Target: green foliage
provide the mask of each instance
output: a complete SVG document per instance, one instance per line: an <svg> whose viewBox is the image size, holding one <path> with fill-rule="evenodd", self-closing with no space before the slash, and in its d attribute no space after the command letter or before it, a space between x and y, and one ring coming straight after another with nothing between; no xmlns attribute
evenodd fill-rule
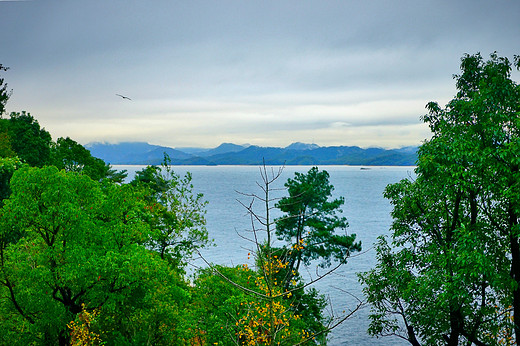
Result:
<svg viewBox="0 0 520 346"><path fill-rule="evenodd" d="M458 94L444 109L432 101L427 106L429 114L424 117L434 135L420 147L416 181L407 180L386 187L385 195L394 206L391 244L382 237L376 247L378 263L374 269L360 276L368 300L372 305L370 332L374 335L399 335L415 345L419 343L456 345L464 343L487 344L510 344L520 339L519 331L508 316L520 314L520 251L518 245L518 236L520 209L519 169L520 135L520 87L510 79L511 65L508 59L492 54L490 61L484 62L480 54L463 56L461 65L462 73L456 76Z"/></svg>
<svg viewBox="0 0 520 346"><path fill-rule="evenodd" d="M18 158L14 157L15 158L0 158L0 207L3 206L3 201L10 196L11 192L10 184L10 180L12 176L16 170L22 167L22 162Z"/></svg>
<svg viewBox="0 0 520 346"><path fill-rule="evenodd" d="M11 93L7 88L7 84L5 83L3 78L0 78L0 157L9 157L16 156L11 146L9 137L7 131L8 120L2 118L5 111L5 106L11 94ZM0 72L9 70L1 64L0 64Z"/></svg>
<svg viewBox="0 0 520 346"><path fill-rule="evenodd" d="M207 230L205 226L205 207L208 203L203 200L203 195L194 193L191 174L189 173L182 177L174 173L169 164L167 156L162 167L150 166L136 173L136 176L132 182L133 186L145 186L150 192L150 198L151 204L149 208L150 214L149 222L153 230L153 235L149 244L150 248L158 252L163 259L167 259L175 266L184 266L196 250L206 246L209 242Z"/></svg>
<svg viewBox="0 0 520 346"><path fill-rule="evenodd" d="M330 266L331 260L345 261L350 254L361 249L361 244L355 241L355 234L350 235L344 234L336 234L336 230L345 230L348 226L346 218L338 215L341 211L340 207L344 204L344 197L331 200L333 188L329 181L329 174L325 171L319 171L317 167L313 167L305 174L296 172L294 179L289 178L285 185L288 190L289 196L281 199L276 205L285 215L275 220L276 224L276 234L280 240L286 240L292 250L288 254L290 272L297 272L302 262L307 265L313 260L321 259L323 267ZM289 275L288 280L292 279Z"/></svg>
<svg viewBox="0 0 520 346"><path fill-rule="evenodd" d="M66 138L59 138L56 143L52 146L50 163L60 169L63 169L69 172L76 172L85 174L95 181L99 181L106 178L115 182L121 183L126 176L126 172L117 173L111 169L109 165L105 164L103 160L93 157L87 149L78 143L68 137Z"/></svg>
<svg viewBox="0 0 520 346"><path fill-rule="evenodd" d="M253 210L252 205L244 205L250 214L251 218L259 223L260 228L252 224L256 249L251 255L255 256L256 270L250 269L247 265L231 268L216 266L196 272L192 295L194 308L188 320L190 334L193 338L184 338L200 344L277 345L287 345L298 344L307 345L326 344L329 320L324 317L325 300L315 289L306 289L298 273L288 265L295 253L305 248L300 244L293 248L277 248L272 246L271 241L273 240L269 212L275 199L270 196L272 185L279 177L283 169L269 174L265 166L260 169L263 185L259 184L265 195L260 196L255 194L247 196L264 201L266 208L266 216L260 216ZM266 243L258 243L258 232L266 232Z"/></svg>
<svg viewBox="0 0 520 346"><path fill-rule="evenodd" d="M147 166L141 170L136 172L134 177L130 184L134 186L138 186L139 185L147 187L151 193L150 199L153 201L158 201L162 193L166 192L168 189L168 184L162 174L161 166Z"/></svg>
<svg viewBox="0 0 520 346"><path fill-rule="evenodd" d="M190 175L181 178L173 173L165 160L165 170L150 168L139 174L133 184L122 184L127 172L117 172L101 160L93 157L88 150L70 138L60 138L53 144L50 136L29 113L11 113L10 119L0 119L0 344L37 345L99 344L108 345L184 345L194 340L192 336L187 337L184 327L188 319L190 289L184 278L184 267L194 251L208 243L202 194L194 194ZM0 116L9 97L4 81L0 78Z"/></svg>
<svg viewBox="0 0 520 346"><path fill-rule="evenodd" d="M186 334L184 338L196 343L227 345L233 344L248 345L288 345L300 342L304 345L324 344L326 335L322 313L325 303L323 298L314 290L305 293L303 288L284 293L284 289L279 283L271 286L264 270L255 271L244 265L233 268L220 266L198 270L192 293L191 309L184 328ZM276 273L284 267L281 261L274 259L272 268Z"/></svg>
<svg viewBox="0 0 520 346"><path fill-rule="evenodd" d="M41 167L49 163L50 158L51 136L44 128L40 128L38 121L33 118L30 114L25 112L19 113L14 112L10 114L9 129L8 128L9 139L12 149L21 160L32 166Z"/></svg>
<svg viewBox="0 0 520 346"><path fill-rule="evenodd" d="M296 335L305 335L308 340L303 344L326 344L326 337L329 332L328 327L332 321L323 314L326 304L325 297L312 287L305 288L305 282L301 276L295 269L290 266L291 260L297 251L304 251L305 247L303 244L289 249L263 246L261 252L256 258L256 266L267 287L281 297L288 306L288 311L292 311L293 316L299 316L291 322L292 329L297 331Z"/></svg>
<svg viewBox="0 0 520 346"><path fill-rule="evenodd" d="M176 336L175 329L180 304L186 299L185 285L175 269L145 246L152 235L149 224L145 220L148 213L143 191L126 185L100 184L83 175L72 172L59 171L54 167L41 168L23 168L16 171L11 181L12 194L1 210L0 257L1 261L0 294L0 334L4 340L19 340L24 344L66 344L69 337L66 325L81 311L83 303L88 309L99 309L100 337L109 344L138 344L145 340L157 340L156 344L173 344Z"/></svg>
<svg viewBox="0 0 520 346"><path fill-rule="evenodd" d="M127 177L128 175L127 171L125 170L118 171L112 168L111 167L110 165L106 164L103 169L104 173L103 174L105 180L110 181L114 183L122 184Z"/></svg>
<svg viewBox="0 0 520 346"><path fill-rule="evenodd" d="M11 145L10 138L8 133L9 121L8 119L0 119L0 157L12 157L16 156L16 154L13 150Z"/></svg>
<svg viewBox="0 0 520 346"><path fill-rule="evenodd" d="M251 299L247 293L238 286L254 289L256 273L244 266L230 267L216 266L212 268L205 268L197 271L191 293L190 310L184 326L184 339L206 344L230 345L237 339L238 328L237 324L245 304ZM221 275L217 274L217 270Z"/></svg>

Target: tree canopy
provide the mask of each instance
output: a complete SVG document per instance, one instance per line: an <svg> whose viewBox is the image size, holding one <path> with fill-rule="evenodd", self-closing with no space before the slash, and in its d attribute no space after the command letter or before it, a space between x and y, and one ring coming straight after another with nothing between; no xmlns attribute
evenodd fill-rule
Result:
<svg viewBox="0 0 520 346"><path fill-rule="evenodd" d="M279 239L288 242L290 250L286 253L289 263L289 273L299 271L301 263L308 265L311 260L322 260L321 265L325 267L329 266L332 260L345 261L353 251L361 251L361 242L355 242L356 235L340 234L336 232L345 230L348 226L346 218L339 215L341 211L340 207L344 204L344 198L331 199L334 187L329 183L329 175L327 171L319 171L317 167L312 167L306 174L296 172L294 178L289 178L285 184L289 195L280 199L276 205L284 214L276 220L276 234ZM289 275L288 281L292 280Z"/></svg>
<svg viewBox="0 0 520 346"><path fill-rule="evenodd" d="M520 133L520 86L511 79L512 63L495 53L485 62L480 54L466 55L461 59L461 74L455 76L458 95L443 108L433 101L427 105L428 113L424 118L434 135L420 147L415 180L405 180L387 187L385 194L394 206L391 242L382 237L377 245L377 265L373 270L361 275L367 297L372 306L370 332L374 335L398 335L414 345L427 344L456 345L466 343L480 345L520 343L520 330L514 316L520 315L520 250L518 242L520 207L519 173ZM516 68L520 65L519 57L515 57Z"/></svg>
<svg viewBox="0 0 520 346"><path fill-rule="evenodd" d="M270 218L270 212L274 207L275 198L271 196L273 183L281 176L282 168L276 173L269 174L267 167L260 167L262 182L258 184L264 194L243 194L254 199L250 204L243 204L252 220L251 231L253 235L250 239L254 247L248 257L253 256L255 260L254 269L245 264L234 268L210 265L210 269L203 269L198 272L195 280L194 305L197 310L193 317L195 329L198 333L197 340L204 344L218 343L248 345L324 345L332 319L325 316L324 311L326 305L325 300L315 289L305 286L313 283L305 283L299 274L289 264L290 259L288 254L295 256L296 252L304 250L305 245L300 243L296 248L290 243L284 248L272 247L274 222ZM254 200L260 200L265 206L265 214L259 214L253 208Z"/></svg>
<svg viewBox="0 0 520 346"><path fill-rule="evenodd" d="M103 307L103 319L120 318L118 308L142 310L157 289L165 285L164 278L169 278L167 283L182 287L182 282L155 253L147 250L145 246L151 231L149 225L139 216L146 212L143 194L126 186L102 186L85 175L60 171L53 167L40 169L26 167L15 172L11 181L12 194L1 211L2 232L0 239L1 276L0 282L4 288L0 309L3 322L0 326L4 340L19 339L19 335L47 344L66 344L69 334L66 325L86 307L91 311ZM110 334L109 329L104 329L105 336ZM124 333L124 325L117 330ZM175 299L182 300L183 293Z"/></svg>
<svg viewBox="0 0 520 346"><path fill-rule="evenodd" d="M156 224L149 221L154 217L154 207L146 197L149 193L146 189L125 184L121 185L91 180L87 175L58 169L52 166L41 168L24 166L15 171L10 184L12 192L0 212L0 343L15 340L27 344L53 344L68 345L70 338L68 323L88 314L96 314L96 332L106 344L142 344L150 340L155 344L180 344L180 313L187 302L189 288L183 278L180 263L173 263L152 248L160 234ZM171 257L190 256L190 248L168 249ZM162 226L176 228L177 224L168 219L163 221ZM179 234L185 231L179 227Z"/></svg>
<svg viewBox="0 0 520 346"><path fill-rule="evenodd" d="M56 142L51 145L50 163L60 169L73 172L77 172L85 174L94 180L99 181L103 179L108 179L120 183L123 181L126 176L126 171L118 172L111 169L111 167L102 160L91 155L90 151L80 144L68 137L64 138L59 138Z"/></svg>
<svg viewBox="0 0 520 346"><path fill-rule="evenodd" d="M205 208L207 204L203 199L203 195L199 193L194 193L191 174L187 173L183 178L174 172L169 164L169 159L166 154L163 166L149 166L137 172L130 184L134 186L140 186L145 187L150 195L147 197L151 204L149 209L151 213L149 220L154 233L149 246L160 254L161 258L169 260L178 266L187 264L194 252L210 243L205 225Z"/></svg>
<svg viewBox="0 0 520 346"><path fill-rule="evenodd" d="M38 121L31 116L30 113L22 112L11 112L8 130L9 138L12 149L20 159L32 166L42 167L50 162L51 145L52 139L50 133L43 128L40 128Z"/></svg>

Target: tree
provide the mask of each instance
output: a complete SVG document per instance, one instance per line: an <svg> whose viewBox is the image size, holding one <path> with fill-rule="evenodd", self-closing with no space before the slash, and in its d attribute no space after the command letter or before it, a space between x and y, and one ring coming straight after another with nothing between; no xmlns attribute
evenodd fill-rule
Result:
<svg viewBox="0 0 520 346"><path fill-rule="evenodd" d="M9 124L9 120L7 119L0 119L0 157L12 157L16 156L16 154L13 150L11 144L8 132Z"/></svg>
<svg viewBox="0 0 520 346"><path fill-rule="evenodd" d="M376 247L378 263L373 270L360 276L373 311L370 332L375 335L397 335L416 345L422 343L456 345L467 342L478 345L520 342L520 332L511 316L520 316L520 254L518 244L518 220L520 209L519 169L520 129L520 87L510 79L511 64L507 58L498 57L495 52L486 63L479 54L464 56L461 61L462 74L455 76L458 93L444 109L434 102L427 104L429 114L424 117L433 133L431 140L425 142L419 150L415 181L404 181L387 187L385 195L394 205L391 243L382 237ZM520 66L519 58L515 57L516 66Z"/></svg>
<svg viewBox="0 0 520 346"><path fill-rule="evenodd" d="M164 259L168 259L178 267L186 265L194 253L199 249L205 246L210 242L205 224L205 208L207 204L201 193L194 193L194 187L192 183L192 177L189 172L183 177L178 175L171 169L169 156L165 155L163 166L149 166L138 172L131 183L135 186L144 186L148 188L151 205L148 209L151 211L149 221L154 233L151 241L148 245Z"/></svg>
<svg viewBox="0 0 520 346"><path fill-rule="evenodd" d="M244 305L252 300L246 292L238 286L254 289L256 273L247 267L242 265L234 267L215 266L206 268L201 268L196 272L190 296L190 307L187 318L184 322L184 340L193 340L193 344L208 345L216 344L221 345L236 344L239 329L237 324L244 309ZM230 284L229 280L237 285Z"/></svg>
<svg viewBox="0 0 520 346"><path fill-rule="evenodd" d="M0 158L0 207L3 206L4 200L10 196L11 192L10 186L10 182L11 178L15 171L23 166L22 162L18 158Z"/></svg>
<svg viewBox="0 0 520 346"><path fill-rule="evenodd" d="M7 88L7 84L5 83L3 78L0 78L0 157L11 157L15 155L12 149L7 131L8 120L2 118L5 111L5 106L11 94L11 93ZM0 71L6 71L9 69L0 64Z"/></svg>
<svg viewBox="0 0 520 346"><path fill-rule="evenodd" d="M304 291L303 283L299 278L288 291L283 286L282 281L277 279L284 275L286 264L275 255L262 261L263 265L255 270L245 264L232 268L220 266L213 266L199 270L196 274L192 296L190 318L185 329L202 344L273 345L325 345L328 331L326 324L329 320L324 317L325 299L314 289Z"/></svg>
<svg viewBox="0 0 520 346"><path fill-rule="evenodd" d="M89 150L88 150L80 144L68 137L64 138L58 138L55 144L52 145L50 163L60 169L65 169L66 171L82 173L87 175L92 179L98 181L104 179L108 179L120 183L123 181L126 176L126 170L118 173L110 168L110 166L100 159L92 156Z"/></svg>
<svg viewBox="0 0 520 346"><path fill-rule="evenodd" d="M176 344L180 306L186 301L186 285L178 270L146 246L153 234L146 220L149 213L144 191L128 185L118 185L93 181L88 176L59 170L54 167L37 168L25 167L15 171L11 180L12 193L0 211L0 343L17 342L21 344L68 344L70 335L67 325L81 313L98 311L99 335L108 344L143 344L148 341L157 344Z"/></svg>
<svg viewBox="0 0 520 346"><path fill-rule="evenodd" d="M276 234L279 239L288 242L290 250L284 254L287 258L289 264L286 285L294 278L291 273L299 271L301 263L309 265L312 260L322 259L321 267L329 267L332 259L344 262L352 252L361 251L361 242L355 242L355 234L350 235L344 234L336 234L336 230L345 230L348 226L346 218L338 215L341 211L340 207L345 203L343 197L331 200L333 188L329 181L329 174L325 171L319 171L317 167L313 167L305 174L296 172L293 179L289 178L285 185L290 196L282 198L275 206L286 214L275 220L276 226Z"/></svg>
<svg viewBox="0 0 520 346"><path fill-rule="evenodd" d="M11 147L20 159L32 166L41 167L49 163L51 150L51 145L52 141L51 136L44 128L40 128L38 121L33 118L30 114L25 112L20 113L12 112L10 115L9 127L8 131Z"/></svg>
<svg viewBox="0 0 520 346"><path fill-rule="evenodd" d="M142 185L148 188L150 193L149 200L157 202L160 198L161 194L162 194L168 190L168 184L161 172L161 166L148 166L139 171L136 172L134 177L130 184L134 186Z"/></svg>
<svg viewBox="0 0 520 346"><path fill-rule="evenodd" d="M214 266L207 262L209 269L200 271L195 282L195 304L202 312L198 312L195 325L199 331L198 340L204 344L226 341L237 345L308 345L325 344L327 333L348 318L350 314L337 319L324 316L325 300L311 285L338 267L308 282L304 282L300 274L290 267L290 259L298 257L297 252L305 251L307 245L302 241L297 244L289 243L284 247L273 247L275 239L275 225L270 216L275 207L274 202L280 199L271 195L279 189L272 188L284 169L269 171L265 164L260 170L262 181L257 185L263 190L261 194L241 194L252 199L249 204L242 204L248 212L251 219L251 236L247 237L254 246L249 255L255 258L255 268L251 269L246 265L235 268L229 268ZM255 204L258 200L263 205L265 213L256 213ZM323 213L331 220L335 220L337 208L332 208L334 212ZM327 184L325 191L330 194L332 187L328 182L328 175L323 175ZM339 265L344 264L346 258L342 258ZM323 206L325 202L312 204ZM325 201L330 196L326 192ZM334 228L328 228L332 233ZM317 229L327 228L318 226ZM214 325L221 326L215 329ZM359 304L354 310L359 309Z"/></svg>

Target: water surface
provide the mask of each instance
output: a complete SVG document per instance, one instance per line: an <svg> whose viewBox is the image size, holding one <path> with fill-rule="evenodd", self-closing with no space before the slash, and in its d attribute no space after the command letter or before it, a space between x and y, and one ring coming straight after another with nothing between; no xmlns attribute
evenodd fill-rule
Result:
<svg viewBox="0 0 520 346"><path fill-rule="evenodd" d="M388 184L397 182L413 175L413 167L370 167L348 166L322 166L330 175L330 182L336 188L333 192L334 197L344 196L343 214L349 222L348 234L355 233L362 243L363 253L353 257L342 267L331 275L316 283L314 287L329 297L331 303L329 309L335 316L341 316L343 312L348 313L357 303L356 297L363 300L361 289L356 273L370 270L375 265L375 254L372 247L378 236L389 234L391 205L383 196L383 191ZM192 173L195 192L204 193L204 199L208 201L206 218L209 235L214 240L215 246L200 251L209 262L232 266L244 263L253 264L247 258L253 244L245 238L252 238L252 226L250 218L244 208L239 202L249 205L253 199L243 194L264 194L256 183L261 183L260 168L255 166L174 166L174 171L178 174ZM398 338L371 338L367 334L369 307L358 311L329 334L329 345L408 345ZM280 190L287 179L294 176L294 172L308 172L310 166L287 166L273 187L273 197L286 195L285 191ZM113 166L117 169L127 169L130 178L145 166ZM256 200L253 205L260 215L265 215L265 209L260 201ZM310 276L315 277L316 265L308 269L307 280ZM193 266L205 266L201 260L195 260ZM267 168L276 172L278 167Z"/></svg>

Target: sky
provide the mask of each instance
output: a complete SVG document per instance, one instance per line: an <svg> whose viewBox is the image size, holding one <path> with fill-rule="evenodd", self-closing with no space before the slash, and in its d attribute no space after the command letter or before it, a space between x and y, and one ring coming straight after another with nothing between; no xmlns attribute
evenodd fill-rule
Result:
<svg viewBox="0 0 520 346"><path fill-rule="evenodd" d="M13 92L6 108L8 112L28 111L55 139L68 136L80 143L140 141L172 147L215 147L224 142L283 147L295 142L315 143L321 146L346 145L392 148L420 144L431 135L428 128L421 120L427 102L436 100L443 107L456 93L453 75L458 73L462 55L480 52L486 60L493 51L510 59L520 52L520 1L516 0L352 0L332 1L323 0L263 1L250 0L186 1L169 0L9 1L0 0L0 63L11 69L1 74ZM520 81L516 72L512 79Z"/></svg>

